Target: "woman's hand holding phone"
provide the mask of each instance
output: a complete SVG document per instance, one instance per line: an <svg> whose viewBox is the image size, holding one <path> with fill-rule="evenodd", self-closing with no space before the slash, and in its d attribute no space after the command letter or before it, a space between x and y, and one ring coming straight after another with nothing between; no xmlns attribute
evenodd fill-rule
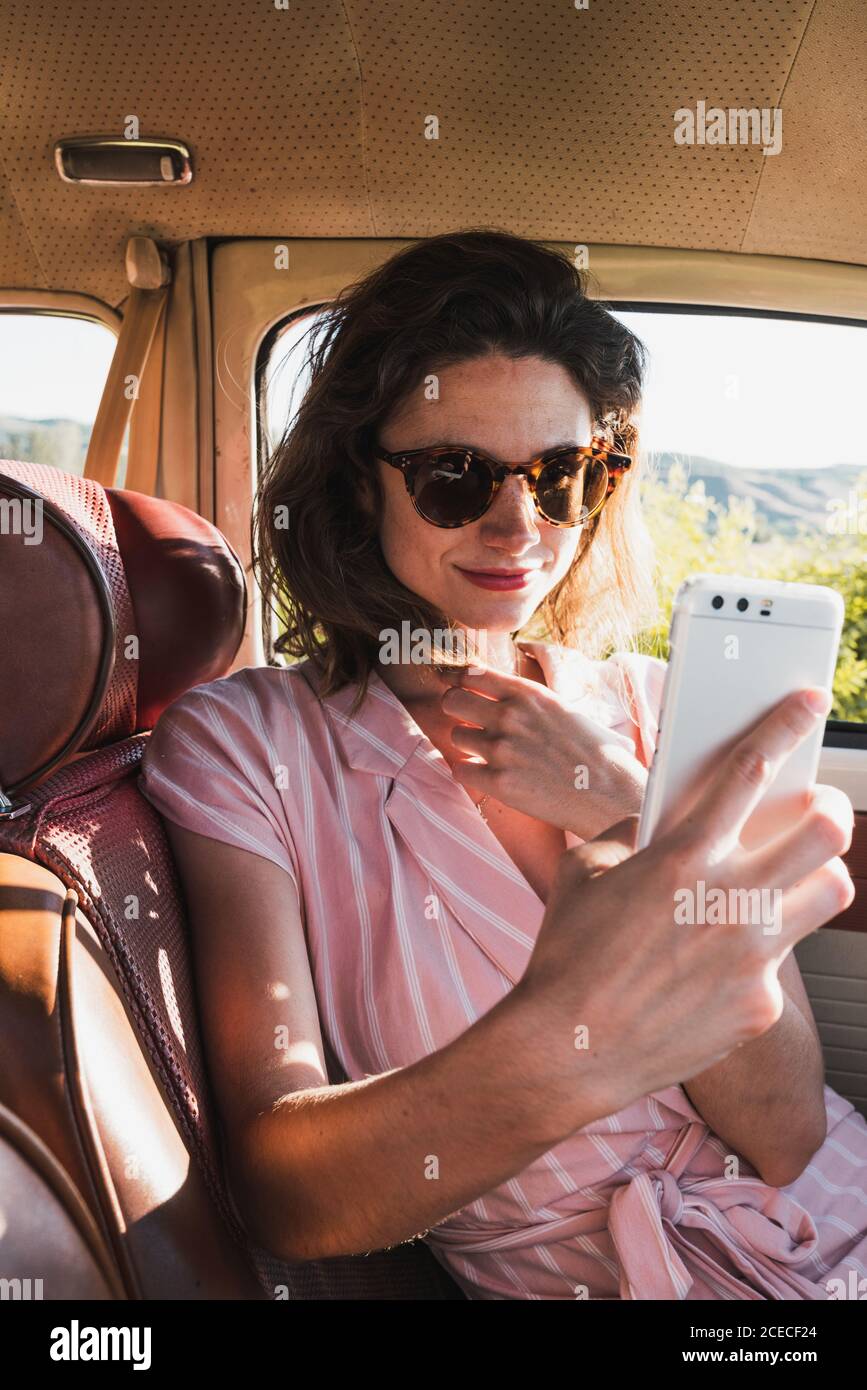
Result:
<svg viewBox="0 0 867 1390"><path fill-rule="evenodd" d="M534 1011L550 1055L552 1085L568 1129L568 1108L581 1095L577 1113L612 1114L641 1096L687 1080L770 1028L780 1016L784 1001L776 972L796 942L849 906L855 890L840 856L850 844L853 816L848 797L831 787L815 787L807 813L792 827L760 848L747 850L739 842L739 833L782 762L814 729L829 707L826 692L817 689L788 696L735 746L688 815L643 851L634 853L636 817L630 817L587 844L564 853L527 971L515 990ZM749 890L779 890L781 910L772 930L757 922L680 925L674 912L678 896L701 885L745 902Z"/></svg>

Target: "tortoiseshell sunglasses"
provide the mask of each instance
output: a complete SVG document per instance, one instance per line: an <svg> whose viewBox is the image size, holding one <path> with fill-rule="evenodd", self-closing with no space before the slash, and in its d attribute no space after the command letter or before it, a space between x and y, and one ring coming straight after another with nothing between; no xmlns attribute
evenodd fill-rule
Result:
<svg viewBox="0 0 867 1390"><path fill-rule="evenodd" d="M416 511L427 521L439 527L462 527L479 519L491 505L503 481L512 474L525 476L538 513L549 523L563 528L582 524L600 511L622 474L631 467L632 457L613 452L613 446L597 438L588 446L564 448L545 453L524 464L511 465L493 460L474 448L448 445L391 454L376 448L375 457L403 472L406 485Z"/></svg>

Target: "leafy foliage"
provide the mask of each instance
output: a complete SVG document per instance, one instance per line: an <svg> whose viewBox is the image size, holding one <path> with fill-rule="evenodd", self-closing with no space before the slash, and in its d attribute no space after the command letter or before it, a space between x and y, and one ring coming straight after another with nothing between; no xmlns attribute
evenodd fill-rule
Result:
<svg viewBox="0 0 867 1390"><path fill-rule="evenodd" d="M864 722L867 716L867 536L858 530L858 518L867 532L867 473L854 493L861 501L843 534L836 532L830 512L816 517L812 526L801 523L795 536L769 535L752 501L733 497L723 504L708 495L701 480L690 484L685 468L675 464L664 478L651 475L644 482L643 503L645 517L656 547L660 618L656 625L641 635L640 647L666 659L667 635L673 598L680 583L693 573L725 573L827 585L839 592L845 603L845 616L831 718Z"/></svg>

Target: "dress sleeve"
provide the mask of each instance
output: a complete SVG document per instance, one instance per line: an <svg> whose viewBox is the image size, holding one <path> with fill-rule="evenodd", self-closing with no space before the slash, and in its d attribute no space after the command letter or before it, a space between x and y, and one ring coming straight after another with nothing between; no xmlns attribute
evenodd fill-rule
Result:
<svg viewBox="0 0 867 1390"><path fill-rule="evenodd" d="M285 801L286 770L275 763L260 710L255 708L255 693L237 678L228 678L195 688L172 704L160 717L150 739L138 781L139 789L162 816L186 829L269 859L287 872L298 888L299 872Z"/></svg>

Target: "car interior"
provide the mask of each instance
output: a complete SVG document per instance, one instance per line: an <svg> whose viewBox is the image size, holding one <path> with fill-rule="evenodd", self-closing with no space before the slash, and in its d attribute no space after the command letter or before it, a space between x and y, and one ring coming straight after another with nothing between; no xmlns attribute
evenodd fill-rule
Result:
<svg viewBox="0 0 867 1390"><path fill-rule="evenodd" d="M844 643L819 776L851 797L857 828L846 861L857 891L851 907L796 948L821 1038L828 1083L867 1116L867 460L863 432L842 405L850 382L867 381L867 148L862 137L867 8L857 0L757 0L751 6L495 0L420 8L404 0L178 4L157 0L134 12L116 0L49 8L29 0L5 0L0 15L0 505L0 1278L42 1280L46 1300L456 1300L465 1297L421 1240L364 1255L287 1264L253 1242L228 1189L202 1037L183 891L160 816L136 786L142 758L159 715L188 690L245 667L281 663L251 558L250 514L259 470L303 383L296 366L299 335L342 289L413 241L455 228L500 227L566 252L588 275L592 293L639 327L659 371L659 414L648 421L661 489L651 506L668 559L664 595L695 565L730 571L731 558L841 587L846 605ZM711 383L687 408L692 432L675 419L701 362ZM714 109L782 113L782 120L711 122ZM680 542L670 529L687 508L700 533ZM750 431L768 421L768 444L752 445Z"/></svg>

